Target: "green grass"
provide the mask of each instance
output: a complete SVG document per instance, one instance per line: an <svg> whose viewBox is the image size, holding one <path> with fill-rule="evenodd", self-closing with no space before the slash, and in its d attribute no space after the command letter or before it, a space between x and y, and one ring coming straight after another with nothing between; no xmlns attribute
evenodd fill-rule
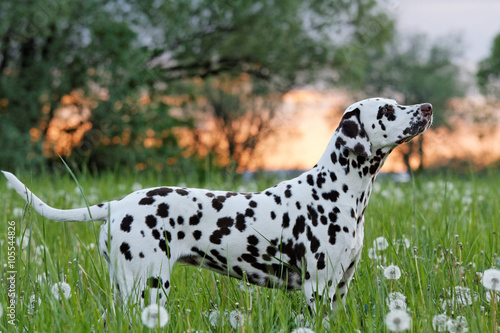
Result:
<svg viewBox="0 0 500 333"><path fill-rule="evenodd" d="M498 268L500 205L499 198L500 176L492 174L487 177L471 176L461 178L450 176L420 177L409 183L398 184L386 179L378 180L365 216L365 237L363 254L344 305L329 315L331 332L386 332L385 317L389 310L385 300L391 291L403 293L407 298L408 311L412 319L411 332L433 332L432 320L435 315L445 313L450 317L465 316L470 332L492 332L492 309L476 273L492 267ZM0 262L7 264L8 221L16 221L16 239L23 242L22 246L16 246L17 296L15 328L9 324L6 309L9 300L5 292L0 293L0 301L5 312L0 319L0 331L53 332L85 332L94 331L150 332L142 323L139 311L114 305L107 267L97 248L100 223L56 223L43 218L31 209L24 210L24 202L14 191L7 189L5 181L0 180ZM170 321L162 330L172 332L206 331L219 332L289 332L300 326L309 326L316 332L324 332L324 310L311 317L300 291L292 292L248 286L243 282L193 267L175 266L172 278L172 287L167 305ZM254 182L228 181L214 174L204 183L156 174L122 175L107 173L98 177L76 175L90 204L122 197L131 192L134 186L176 185L247 191L261 190L272 184L269 179ZM52 206L63 208L81 207L86 204L69 174L36 178L21 172L20 177L35 193ZM471 306L451 301L455 286L467 287L475 295ZM68 282L72 289L71 298L60 301L54 298L51 289L55 282ZM377 237L385 237L390 245L385 251L378 251L379 260L369 259L368 252ZM392 282L384 277L383 266L395 264L402 270L401 279ZM237 309L244 315L244 324L237 329L232 328L225 314ZM216 326L210 325L209 314L216 309L223 314ZM9 268L4 265L0 274L2 289L6 289ZM101 316L107 308L108 317L106 329L102 324ZM303 314L306 324L296 322L298 314ZM409 248L397 241L404 238L409 239ZM30 302L31 295L41 301ZM40 251L42 244L46 251Z"/></svg>

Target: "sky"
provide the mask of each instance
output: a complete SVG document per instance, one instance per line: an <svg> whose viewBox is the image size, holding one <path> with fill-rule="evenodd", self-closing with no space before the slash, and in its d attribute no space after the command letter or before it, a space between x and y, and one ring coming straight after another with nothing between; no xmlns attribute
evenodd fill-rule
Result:
<svg viewBox="0 0 500 333"><path fill-rule="evenodd" d="M462 49L463 55L461 60L469 69L473 69L477 63L489 55L494 37L500 33L500 0L393 0L388 2L390 14L397 22L397 29L404 34L417 33L424 33L433 39L443 38L450 35L462 37Z"/></svg>

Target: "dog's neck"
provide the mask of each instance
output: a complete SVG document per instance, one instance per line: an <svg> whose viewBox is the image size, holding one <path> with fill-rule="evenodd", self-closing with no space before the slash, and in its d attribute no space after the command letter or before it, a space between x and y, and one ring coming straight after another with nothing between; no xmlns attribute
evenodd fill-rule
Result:
<svg viewBox="0 0 500 333"><path fill-rule="evenodd" d="M389 154L393 149L393 147L389 147L373 150L370 157L364 157L356 154L343 147L336 147L336 132L333 136L326 150L313 170L317 172L333 172L339 179L349 174L352 177L346 185L349 187L349 192L353 193L353 198L347 197L347 201L351 199L356 202L349 203L357 208L358 216L362 216L367 205L374 181Z"/></svg>

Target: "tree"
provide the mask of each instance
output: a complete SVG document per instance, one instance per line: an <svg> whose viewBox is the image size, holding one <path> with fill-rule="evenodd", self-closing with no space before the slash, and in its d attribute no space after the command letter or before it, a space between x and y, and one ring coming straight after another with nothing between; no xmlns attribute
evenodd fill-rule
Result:
<svg viewBox="0 0 500 333"><path fill-rule="evenodd" d="M462 96L464 92L464 87L460 80L460 68L452 61L457 54L457 41L452 39L432 43L423 35L416 35L404 38L400 37L386 47L386 51L382 56L373 59L366 64L365 89L369 94L381 94L385 96L401 96L399 103L410 104L416 104L426 102L432 103L434 108L434 126L440 126L446 123L447 115L447 102L451 97ZM422 170L424 154L423 149L423 141L425 136L419 136L417 140L410 141L406 146L403 158L408 170L412 170L409 162L411 155L415 154L419 155L419 163L418 170Z"/></svg>
<svg viewBox="0 0 500 333"><path fill-rule="evenodd" d="M73 108L93 126L72 150L71 160L77 165L86 164L97 168L113 166L117 164L150 165L177 157L181 154L171 128L188 124L170 116L170 106L162 102L162 96L180 93L178 88L197 80L208 80L220 76L236 79L243 73L248 74L255 87L264 87L268 91L260 96L284 92L296 86L311 82L327 69L333 72L344 64L336 60L339 50L347 50L349 45L357 45L368 36L373 43L365 44L368 55L372 45L380 45L391 36L393 25L383 14L383 8L374 0L341 1L299 0L247 0L229 1L155 0L110 2L102 0L91 0L83 2L64 2L60 0L9 0L0 3L0 117L0 142L4 148L0 152L0 163L7 168L20 167L35 160L42 164L47 132L57 110L67 105L63 99L77 91L88 105L75 104ZM366 33L375 23L381 34L371 35ZM62 129L68 134L74 132L74 127ZM90 112L87 120L84 116L87 106ZM55 154L49 160L58 161Z"/></svg>
<svg viewBox="0 0 500 333"><path fill-rule="evenodd" d="M499 34L494 38L490 56L482 60L479 64L479 68L476 75L477 79L478 85L483 93L495 95L500 97L500 34Z"/></svg>

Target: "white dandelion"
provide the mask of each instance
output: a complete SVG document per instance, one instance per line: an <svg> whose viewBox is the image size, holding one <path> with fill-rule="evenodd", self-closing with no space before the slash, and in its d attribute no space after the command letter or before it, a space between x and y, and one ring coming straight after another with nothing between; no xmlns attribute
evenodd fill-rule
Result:
<svg viewBox="0 0 500 333"><path fill-rule="evenodd" d="M457 318L455 319L449 319L446 323L446 325L448 332L453 333L459 333L468 332L468 324L466 318L462 316L457 316Z"/></svg>
<svg viewBox="0 0 500 333"><path fill-rule="evenodd" d="M463 306L468 305L472 305L473 301L474 300L478 298L477 294L471 292L470 288L464 287L456 286L453 291L453 296L452 294L453 302L457 305L461 305Z"/></svg>
<svg viewBox="0 0 500 333"><path fill-rule="evenodd" d="M380 251L382 251L386 250L389 245L389 244L385 237L382 236L375 239L373 243L374 248Z"/></svg>
<svg viewBox="0 0 500 333"><path fill-rule="evenodd" d="M145 308L142 312L141 317L143 323L146 327L151 328L162 327L166 325L169 319L169 315L166 309L156 304L151 304Z"/></svg>
<svg viewBox="0 0 500 333"><path fill-rule="evenodd" d="M54 297L59 300L63 298L68 299L71 295L71 288L69 284L65 282L58 282L60 283L56 283L52 286L51 291Z"/></svg>
<svg viewBox="0 0 500 333"><path fill-rule="evenodd" d="M407 309L406 298L402 293L396 292L392 292L394 293L390 293L386 299L386 303L389 308L390 311L395 310L405 310Z"/></svg>
<svg viewBox="0 0 500 333"><path fill-rule="evenodd" d="M482 283L485 288L492 291L500 291L500 270L494 269L488 269L484 271L482 279Z"/></svg>
<svg viewBox="0 0 500 333"><path fill-rule="evenodd" d="M386 319L386 325L388 330L395 332L399 332L410 329L411 323L411 319L407 312L403 310L392 310L387 314Z"/></svg>
<svg viewBox="0 0 500 333"><path fill-rule="evenodd" d="M300 327L295 329L290 333L315 333L312 329L305 327Z"/></svg>
<svg viewBox="0 0 500 333"><path fill-rule="evenodd" d="M399 267L395 265L388 265L384 270L384 275L386 279L394 280L398 280L401 276L401 271Z"/></svg>
<svg viewBox="0 0 500 333"><path fill-rule="evenodd" d="M449 319L447 315L445 314L440 314L433 317L432 324L433 329L438 332L445 332L447 329L447 322Z"/></svg>
<svg viewBox="0 0 500 333"><path fill-rule="evenodd" d="M375 248L373 247L372 247L368 249L368 257L373 260L378 261L380 261L382 258L377 252Z"/></svg>
<svg viewBox="0 0 500 333"><path fill-rule="evenodd" d="M306 317L302 314L298 314L293 313L294 318L294 322L295 326L302 327L311 327L311 326L308 322Z"/></svg>
<svg viewBox="0 0 500 333"><path fill-rule="evenodd" d="M132 191L134 191L134 192L142 189L143 188L141 184L136 182L136 184L135 182L132 186Z"/></svg>
<svg viewBox="0 0 500 333"><path fill-rule="evenodd" d="M397 244L401 246L404 246L404 248L409 249L411 245L410 240L404 236L402 237L404 238L397 240Z"/></svg>
<svg viewBox="0 0 500 333"><path fill-rule="evenodd" d="M38 245L37 247L36 245L36 250L35 254L37 257L41 257L44 256L45 251L47 251L47 248L43 245Z"/></svg>
<svg viewBox="0 0 500 333"><path fill-rule="evenodd" d="M214 327L216 327L219 325L221 317L221 314L219 310L213 310L215 311L211 311L209 315L209 320L210 324Z"/></svg>
<svg viewBox="0 0 500 333"><path fill-rule="evenodd" d="M229 317L229 321L231 326L235 329L236 329L244 324L244 318L243 314L239 311L238 310L234 310L230 312Z"/></svg>
<svg viewBox="0 0 500 333"><path fill-rule="evenodd" d="M13 211L13 215L17 217L22 217L24 213L24 209L22 208L14 208Z"/></svg>

